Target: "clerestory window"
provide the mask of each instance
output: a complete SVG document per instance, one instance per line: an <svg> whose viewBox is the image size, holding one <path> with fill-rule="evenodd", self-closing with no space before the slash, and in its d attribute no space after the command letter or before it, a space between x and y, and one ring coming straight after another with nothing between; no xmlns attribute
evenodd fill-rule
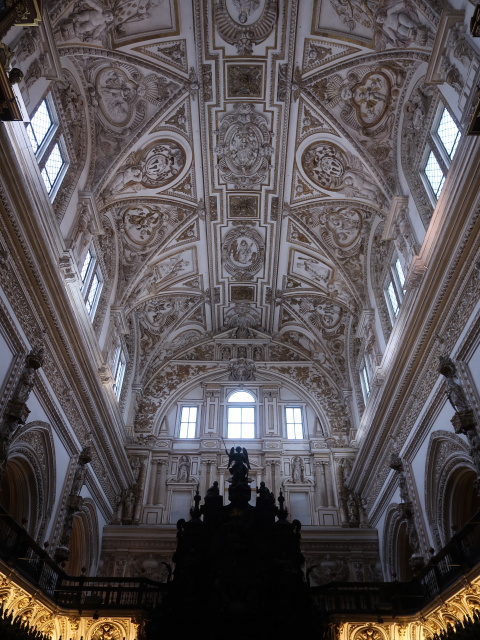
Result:
<svg viewBox="0 0 480 640"><path fill-rule="evenodd" d="M421 168L421 175L434 205L435 204L441 192L449 169L460 140L461 134L460 130L453 119L449 111L443 105L439 110L430 134L423 158L423 162Z"/></svg>
<svg viewBox="0 0 480 640"><path fill-rule="evenodd" d="M360 369L360 379L364 401L366 402L371 392L371 388L370 384L371 376L369 368L367 362L363 357L362 362Z"/></svg>
<svg viewBox="0 0 480 640"><path fill-rule="evenodd" d="M49 94L38 106L27 125L27 132L35 154L47 192L53 201L61 182L67 170L69 162L66 148L52 100Z"/></svg>
<svg viewBox="0 0 480 640"><path fill-rule="evenodd" d="M115 351L113 365L113 375L114 379L113 388L115 394L118 400L120 397L121 392L126 366L126 360L124 352L122 348L121 344L118 344Z"/></svg>
<svg viewBox="0 0 480 640"><path fill-rule="evenodd" d="M103 285L103 281L101 271L94 248L92 244L87 251L81 270L81 291L84 299L87 312L92 320L93 320L100 296L101 290Z"/></svg>
<svg viewBox="0 0 480 640"><path fill-rule="evenodd" d="M255 405L256 401L255 397L252 393L244 391L237 391L228 396L227 403L227 439L250 439L255 437Z"/></svg>
<svg viewBox="0 0 480 640"><path fill-rule="evenodd" d="M405 293L405 276L401 262L396 252L390 264L390 268L384 286L384 291L391 320L393 325L393 323L398 315Z"/></svg>
<svg viewBox="0 0 480 640"><path fill-rule="evenodd" d="M302 407L286 407L285 410L286 425L287 439L303 439L303 430Z"/></svg>
<svg viewBox="0 0 480 640"><path fill-rule="evenodd" d="M180 417L180 421L179 438L195 438L196 434L196 429L198 409L196 406L183 406L181 409Z"/></svg>

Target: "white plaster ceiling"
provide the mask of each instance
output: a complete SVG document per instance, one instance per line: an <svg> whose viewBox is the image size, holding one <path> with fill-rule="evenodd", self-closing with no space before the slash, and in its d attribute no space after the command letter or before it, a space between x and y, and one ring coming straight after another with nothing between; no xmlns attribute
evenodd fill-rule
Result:
<svg viewBox="0 0 480 640"><path fill-rule="evenodd" d="M275 341L278 361L314 361L319 379L318 392L333 395L342 404L342 390L352 388L357 324L363 309L370 309L368 249L376 224L385 219L392 196L402 194L398 176L400 126L407 89L420 65L426 65L438 16L427 2L356 0L109 0L89 2L56 2L50 10L58 53L87 102L88 168L84 189L93 193L102 216L108 216L114 226L119 258L112 294L113 306L121 310L130 326L128 339L135 363L130 374L136 384L146 384L175 358L185 357L185 350L229 329L256 330ZM189 358L211 360L214 354L205 347Z"/></svg>

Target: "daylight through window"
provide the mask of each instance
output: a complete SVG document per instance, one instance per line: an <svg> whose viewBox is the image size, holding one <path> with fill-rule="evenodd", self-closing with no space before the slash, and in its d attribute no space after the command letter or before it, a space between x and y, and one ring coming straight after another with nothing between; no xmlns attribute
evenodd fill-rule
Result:
<svg viewBox="0 0 480 640"><path fill-rule="evenodd" d="M390 265L390 269L385 284L385 295L392 323L394 322L398 314L404 297L405 277L402 265L396 253Z"/></svg>
<svg viewBox="0 0 480 640"><path fill-rule="evenodd" d="M194 438L196 434L197 408L196 406L183 406L181 410L180 426L179 435L180 438Z"/></svg>
<svg viewBox="0 0 480 640"><path fill-rule="evenodd" d="M285 411L286 417L287 439L303 439L303 432L302 409L299 407L286 407Z"/></svg>
<svg viewBox="0 0 480 640"><path fill-rule="evenodd" d="M82 286L81 289L84 299L87 311L91 319L94 317L103 284L100 267L97 263L97 259L92 247L89 247L82 266L81 273Z"/></svg>
<svg viewBox="0 0 480 640"><path fill-rule="evenodd" d="M435 121L433 129L429 138L429 144L426 149L425 159L422 172L431 191L435 200L439 197L445 181L447 173L459 143L461 135L460 131L453 119L448 110L444 107L439 113Z"/></svg>
<svg viewBox="0 0 480 640"><path fill-rule="evenodd" d="M251 393L243 391L239 391L231 394L228 399L227 416L227 438L232 439L255 438L255 398Z"/></svg>
<svg viewBox="0 0 480 640"><path fill-rule="evenodd" d="M120 344L119 344L116 349L114 357L113 370L114 382L113 387L115 394L118 400L120 398L121 390L126 366L126 362L125 355L122 348Z"/></svg>
<svg viewBox="0 0 480 640"><path fill-rule="evenodd" d="M48 95L39 105L27 126L27 132L37 159L45 186L49 195L54 196L68 166L68 161L65 147L51 99Z"/></svg>

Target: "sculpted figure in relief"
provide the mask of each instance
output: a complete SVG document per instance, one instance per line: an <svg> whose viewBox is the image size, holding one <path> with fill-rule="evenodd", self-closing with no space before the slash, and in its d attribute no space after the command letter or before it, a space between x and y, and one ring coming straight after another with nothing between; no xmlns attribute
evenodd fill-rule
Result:
<svg viewBox="0 0 480 640"><path fill-rule="evenodd" d="M408 2L393 0L384 4L376 13L376 21L382 33L382 39L394 46L405 48L414 43L424 46L428 40L428 28L423 24L420 21L413 5Z"/></svg>
<svg viewBox="0 0 480 640"><path fill-rule="evenodd" d="M126 23L137 22L147 20L152 17L152 11L159 5L161 0L126 0L126 1L118 3L115 13L116 30L121 34L123 30L122 25Z"/></svg>
<svg viewBox="0 0 480 640"><path fill-rule="evenodd" d="M102 40L108 29L113 23L114 17L113 12L103 5L92 0L87 1L79 0L74 5L73 10L68 19L63 22L60 26L62 37L66 40L76 37L83 41Z"/></svg>
<svg viewBox="0 0 480 640"><path fill-rule="evenodd" d="M252 13L259 7L260 1L258 0L233 0L233 3L239 12L238 17L238 21L242 24L246 23L251 13Z"/></svg>

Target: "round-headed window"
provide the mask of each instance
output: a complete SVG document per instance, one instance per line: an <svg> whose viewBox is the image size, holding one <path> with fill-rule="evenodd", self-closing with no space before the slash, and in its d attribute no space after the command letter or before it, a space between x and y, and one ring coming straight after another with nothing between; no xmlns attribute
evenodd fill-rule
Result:
<svg viewBox="0 0 480 640"><path fill-rule="evenodd" d="M255 437L255 397L251 392L243 391L236 391L229 395L227 401L227 439L251 439Z"/></svg>

